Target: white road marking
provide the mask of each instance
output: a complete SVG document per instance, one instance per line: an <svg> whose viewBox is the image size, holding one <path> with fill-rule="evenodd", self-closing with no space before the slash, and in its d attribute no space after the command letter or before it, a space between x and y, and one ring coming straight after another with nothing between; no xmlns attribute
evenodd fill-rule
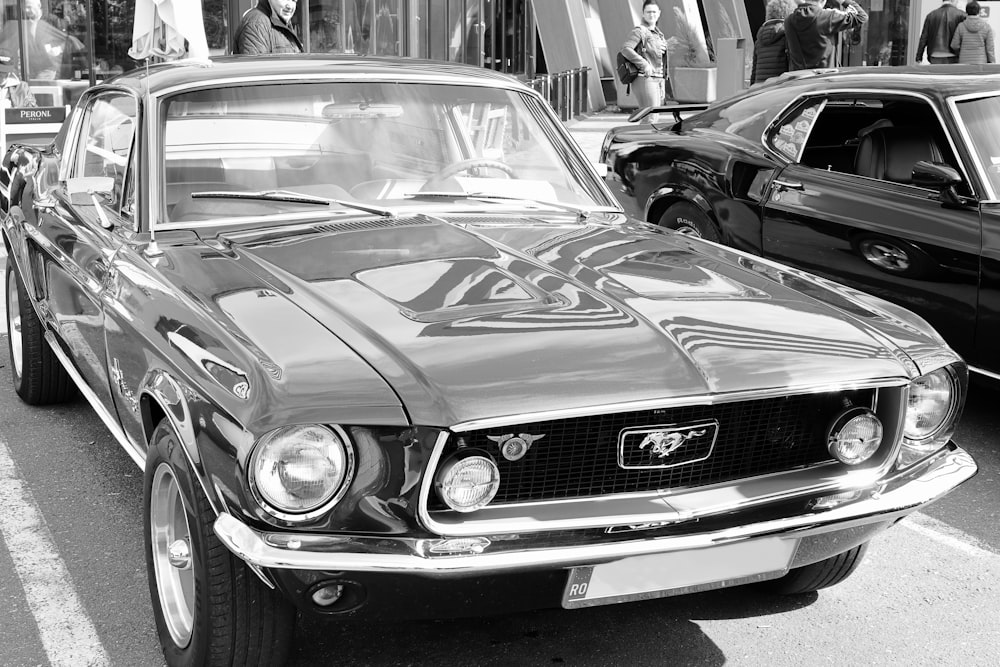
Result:
<svg viewBox="0 0 1000 667"><path fill-rule="evenodd" d="M44 649L51 664L55 666L99 666L110 665L110 660L76 593L67 568L57 552L50 532L27 486L18 478L13 460L5 441L0 439L0 516L0 534L5 542L26 595L27 602L37 625Z"/></svg>
<svg viewBox="0 0 1000 667"><path fill-rule="evenodd" d="M927 515L918 512L911 515L899 524L932 540L936 541L973 557L984 558L1000 559L1000 554L984 546L976 538Z"/></svg>

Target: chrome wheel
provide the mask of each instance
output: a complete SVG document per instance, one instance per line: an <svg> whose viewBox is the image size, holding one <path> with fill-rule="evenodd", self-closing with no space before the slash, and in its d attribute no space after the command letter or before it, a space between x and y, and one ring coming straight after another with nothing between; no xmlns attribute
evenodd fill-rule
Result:
<svg viewBox="0 0 1000 667"><path fill-rule="evenodd" d="M680 234L689 235L701 238L703 236L698 229L690 221L682 220L684 221L679 220L678 225L675 230Z"/></svg>
<svg viewBox="0 0 1000 667"><path fill-rule="evenodd" d="M190 641L194 622L195 589L195 577L191 553L191 535L184 503L175 477L169 465L161 462L156 470L153 478L150 499L151 550L159 599L165 623L175 644L181 648L186 647Z"/></svg>
<svg viewBox="0 0 1000 667"><path fill-rule="evenodd" d="M10 344L13 369L16 376L21 377L23 370L23 345L20 301L16 278L12 272L7 272L7 305L8 333Z"/></svg>

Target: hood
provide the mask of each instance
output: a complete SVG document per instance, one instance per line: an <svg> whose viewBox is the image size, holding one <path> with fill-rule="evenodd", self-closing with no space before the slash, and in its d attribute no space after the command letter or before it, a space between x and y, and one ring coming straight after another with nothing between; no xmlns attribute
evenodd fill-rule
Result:
<svg viewBox="0 0 1000 667"><path fill-rule="evenodd" d="M236 260L270 286L269 293L297 306L331 334L330 349L351 348L391 385L414 423L437 426L514 414L667 398L906 376L902 354L883 331L828 304L785 287L764 272L741 266L737 254L705 242L641 225L624 227L609 220L580 225L573 217L555 213L550 217L472 215L329 223L294 232L228 234L224 239ZM900 324L906 336L932 346L938 342ZM349 383L351 378L333 373L337 381Z"/></svg>
<svg viewBox="0 0 1000 667"><path fill-rule="evenodd" d="M969 16L961 23L965 26L966 30L972 33L977 33L985 29L988 25L987 21L981 17L977 16Z"/></svg>
<svg viewBox="0 0 1000 667"><path fill-rule="evenodd" d="M769 46L784 40L785 36L784 25L783 20L779 19L773 19L764 23L760 28L757 34L757 39L760 45Z"/></svg>
<svg viewBox="0 0 1000 667"><path fill-rule="evenodd" d="M811 3L809 4L802 4L798 5L788 18L789 25L798 32L811 28L816 22L822 7Z"/></svg>

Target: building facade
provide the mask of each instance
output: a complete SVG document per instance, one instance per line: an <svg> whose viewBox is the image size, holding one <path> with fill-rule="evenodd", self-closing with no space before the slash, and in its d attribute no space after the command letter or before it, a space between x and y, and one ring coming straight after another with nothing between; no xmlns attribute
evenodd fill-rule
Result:
<svg viewBox="0 0 1000 667"><path fill-rule="evenodd" d="M402 55L473 64L510 73L528 80L586 66L588 108L601 108L617 98L612 71L614 54L630 28L639 22L642 0L299 0L293 23L307 51L375 55ZM141 65L128 56L137 0L4 0L0 17L0 62L0 68L13 72L29 83L41 105L70 104L88 84ZM871 16L865 29L843 36L840 59L843 66L901 64L912 61L917 35L928 0L860 0ZM739 62L718 62L719 67L744 69L742 80L748 78L754 35L763 18L766 0L660 0L662 12L660 26L668 37L676 33L678 16L692 24L711 54L721 38L739 39ZM172 0L181 10L186 2L201 2L208 45L212 54L231 54L240 16L258 0Z"/></svg>

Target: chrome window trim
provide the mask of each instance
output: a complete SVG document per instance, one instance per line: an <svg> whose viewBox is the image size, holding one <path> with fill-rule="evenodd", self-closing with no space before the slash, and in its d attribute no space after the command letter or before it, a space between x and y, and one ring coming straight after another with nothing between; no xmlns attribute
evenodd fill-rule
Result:
<svg viewBox="0 0 1000 667"><path fill-rule="evenodd" d="M979 157L978 151L976 151L967 127L958 111L958 103L994 97L1000 97L1000 92L994 91L986 91L988 92L969 93L948 98L945 102L949 109L964 143L968 148L975 169L986 191L986 196L981 199L981 203L997 201L998 194L994 189L991 181L988 177Z"/></svg>

